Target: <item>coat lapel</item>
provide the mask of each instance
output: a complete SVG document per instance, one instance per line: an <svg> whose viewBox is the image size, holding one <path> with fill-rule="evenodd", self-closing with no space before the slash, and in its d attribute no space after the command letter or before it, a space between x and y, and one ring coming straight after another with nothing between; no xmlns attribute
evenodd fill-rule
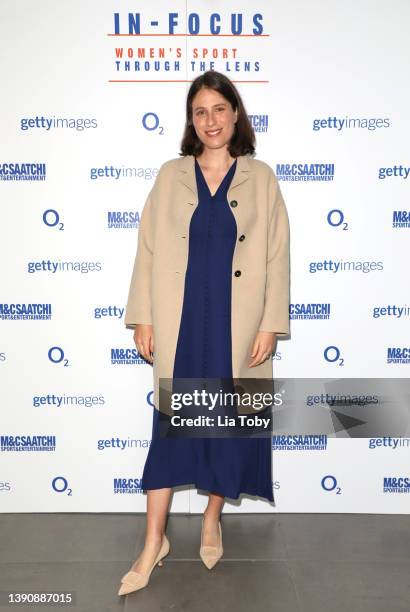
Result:
<svg viewBox="0 0 410 612"><path fill-rule="evenodd" d="M196 201L198 197L195 172L195 159L193 155L188 155L178 159L179 169L178 176L178 180L191 190L195 195ZM249 178L249 162L247 156L243 155L237 157L237 164L234 175L230 184L229 192Z"/></svg>

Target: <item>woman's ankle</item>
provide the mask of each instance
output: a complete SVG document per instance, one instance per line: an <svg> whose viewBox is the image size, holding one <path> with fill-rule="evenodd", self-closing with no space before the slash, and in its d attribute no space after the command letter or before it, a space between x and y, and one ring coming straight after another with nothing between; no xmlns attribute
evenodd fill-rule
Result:
<svg viewBox="0 0 410 612"><path fill-rule="evenodd" d="M156 545L162 543L164 535L164 532L160 533L157 533L146 535L145 540L145 545L148 546Z"/></svg>
<svg viewBox="0 0 410 612"><path fill-rule="evenodd" d="M220 519L221 513L219 512L213 512L208 510L210 509L206 509L204 512L204 517L206 521L218 523Z"/></svg>

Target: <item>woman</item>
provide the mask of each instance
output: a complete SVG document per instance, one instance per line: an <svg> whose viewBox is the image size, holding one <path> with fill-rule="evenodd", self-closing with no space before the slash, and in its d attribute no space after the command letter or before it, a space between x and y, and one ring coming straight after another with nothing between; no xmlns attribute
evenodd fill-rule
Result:
<svg viewBox="0 0 410 612"><path fill-rule="evenodd" d="M237 499L241 493L262 496L272 501L271 438L230 437L176 438L159 436L159 379L194 378L272 378L272 354L278 336L289 333L289 229L287 212L275 174L265 162L253 159L255 136L238 91L227 77L215 71L208 71L193 81L188 92L186 107L186 124L179 158L169 160L162 165L146 201L141 218L138 243L125 317L127 327L135 328L134 339L139 352L154 368L154 400L152 440L143 471L142 489L147 492L147 525L144 550L123 579L119 594L125 594L146 586L153 568L169 551L170 545L164 531L172 486L191 484L210 493L202 523L200 556L210 570L223 554L220 518L225 496Z"/></svg>

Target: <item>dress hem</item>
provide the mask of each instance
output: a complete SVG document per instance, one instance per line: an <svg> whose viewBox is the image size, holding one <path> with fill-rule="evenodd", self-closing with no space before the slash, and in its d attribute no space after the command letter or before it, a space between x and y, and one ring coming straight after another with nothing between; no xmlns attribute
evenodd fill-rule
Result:
<svg viewBox="0 0 410 612"><path fill-rule="evenodd" d="M265 495L259 493L253 492L246 490L242 490L235 495L230 495L226 493L216 491L214 487L200 485L194 482L183 481L179 483L174 483L171 485L165 485L167 484L156 486L142 487L142 491L145 492L148 490L152 490L164 488L171 488L179 486L188 486L192 485L198 489L209 491L228 498L238 500L242 494L258 497L265 499L271 502L275 501L273 496Z"/></svg>

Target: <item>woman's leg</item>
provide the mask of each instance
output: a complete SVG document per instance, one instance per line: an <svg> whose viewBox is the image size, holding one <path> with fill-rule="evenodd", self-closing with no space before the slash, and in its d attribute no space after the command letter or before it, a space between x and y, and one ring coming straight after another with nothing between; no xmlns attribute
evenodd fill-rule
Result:
<svg viewBox="0 0 410 612"><path fill-rule="evenodd" d="M218 522L219 522L223 504L225 499L224 496L214 493L209 493L208 505L204 512L203 541L203 546L218 546L219 542L219 531Z"/></svg>
<svg viewBox="0 0 410 612"><path fill-rule="evenodd" d="M147 490L147 516L145 540L144 548L132 568L135 571L147 572L150 568L159 552L165 528L170 499L172 488L163 488L161 489L155 489Z"/></svg>

